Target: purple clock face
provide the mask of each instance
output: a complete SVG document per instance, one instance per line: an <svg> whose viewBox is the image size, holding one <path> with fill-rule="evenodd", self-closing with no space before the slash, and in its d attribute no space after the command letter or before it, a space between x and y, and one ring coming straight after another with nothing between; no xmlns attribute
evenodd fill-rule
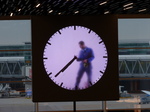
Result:
<svg viewBox="0 0 150 112"><path fill-rule="evenodd" d="M108 58L107 50L105 45L103 41L100 37L100 36L90 29L82 26L69 26L61 29L52 35L45 45L45 47L43 55L43 59L44 67L46 72L49 77L54 83L62 88L69 90L81 90L86 89L92 86L99 81L104 74L107 66Z"/></svg>

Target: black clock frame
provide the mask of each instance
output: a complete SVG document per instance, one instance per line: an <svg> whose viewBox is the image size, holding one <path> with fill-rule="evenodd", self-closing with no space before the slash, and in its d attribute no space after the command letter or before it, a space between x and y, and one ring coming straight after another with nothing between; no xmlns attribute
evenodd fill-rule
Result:
<svg viewBox="0 0 150 112"><path fill-rule="evenodd" d="M32 55L33 87L33 102L41 102L62 101L92 101L111 100L115 100L119 99L119 93L118 66L118 46L117 21L117 17L114 15L102 15L100 16L58 16L36 17L32 17ZM50 81L48 76L47 76L43 66L43 50L48 39L58 30L64 27L69 26L73 26L71 25L76 25L83 26L87 27L91 29L99 35L100 35L106 46L108 54L108 64L104 75L103 76L100 81L99 81L93 86L87 89L78 91L72 91L64 89L60 87L53 83L53 81Z"/></svg>

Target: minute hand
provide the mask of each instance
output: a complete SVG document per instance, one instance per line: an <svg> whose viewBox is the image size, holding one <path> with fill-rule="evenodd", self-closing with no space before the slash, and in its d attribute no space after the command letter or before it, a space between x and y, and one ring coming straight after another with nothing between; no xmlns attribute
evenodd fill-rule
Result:
<svg viewBox="0 0 150 112"><path fill-rule="evenodd" d="M73 59L70 60L72 61L69 61L58 73L54 76L56 77L62 72L63 72L73 63L76 58L77 60L77 57L75 55Z"/></svg>

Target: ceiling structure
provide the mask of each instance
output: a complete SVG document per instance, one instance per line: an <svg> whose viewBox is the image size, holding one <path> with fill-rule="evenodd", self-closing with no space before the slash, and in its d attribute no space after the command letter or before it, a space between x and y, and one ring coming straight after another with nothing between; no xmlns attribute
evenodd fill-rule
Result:
<svg viewBox="0 0 150 112"><path fill-rule="evenodd" d="M5 16L24 15L91 15L110 14L150 14L150 0L0 0L0 16Z"/></svg>

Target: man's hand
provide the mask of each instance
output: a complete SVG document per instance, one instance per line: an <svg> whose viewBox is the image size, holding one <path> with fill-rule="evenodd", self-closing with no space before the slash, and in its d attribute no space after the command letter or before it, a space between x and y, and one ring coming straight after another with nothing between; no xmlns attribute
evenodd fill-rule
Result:
<svg viewBox="0 0 150 112"><path fill-rule="evenodd" d="M78 59L77 56L74 56L75 59Z"/></svg>
<svg viewBox="0 0 150 112"><path fill-rule="evenodd" d="M85 59L84 61L83 59L83 63L87 63L87 59Z"/></svg>

